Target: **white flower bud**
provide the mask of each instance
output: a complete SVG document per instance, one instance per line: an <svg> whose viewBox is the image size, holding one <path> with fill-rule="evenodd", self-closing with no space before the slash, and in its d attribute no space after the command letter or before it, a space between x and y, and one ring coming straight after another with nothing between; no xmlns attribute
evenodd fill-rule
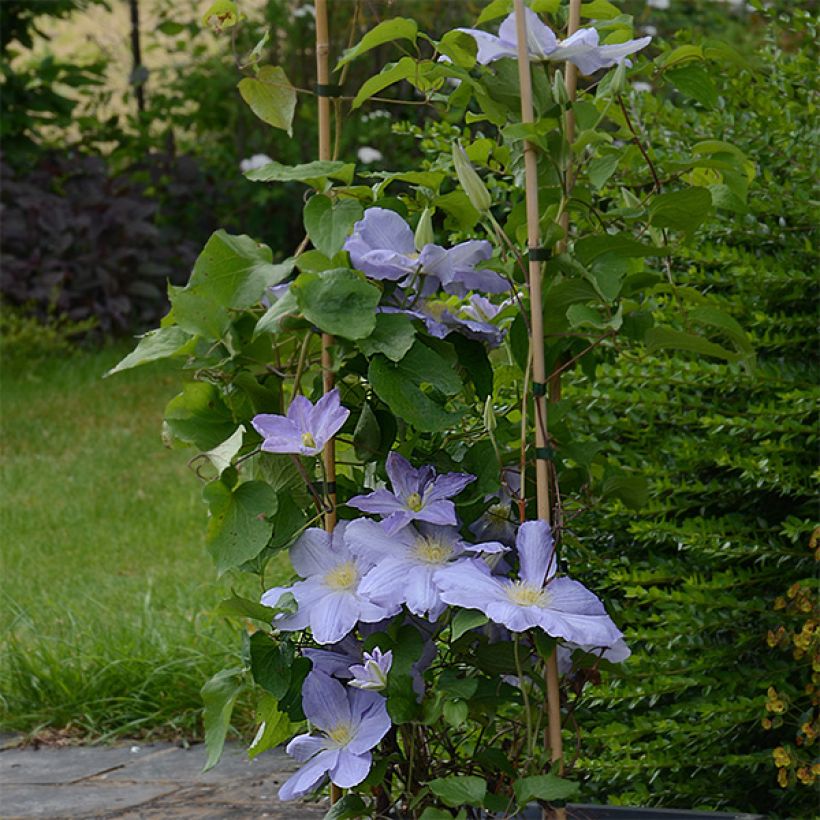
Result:
<svg viewBox="0 0 820 820"><path fill-rule="evenodd" d="M430 208L426 207L420 216L414 237L416 250L420 252L426 245L434 243L435 237L432 222L432 213Z"/></svg>

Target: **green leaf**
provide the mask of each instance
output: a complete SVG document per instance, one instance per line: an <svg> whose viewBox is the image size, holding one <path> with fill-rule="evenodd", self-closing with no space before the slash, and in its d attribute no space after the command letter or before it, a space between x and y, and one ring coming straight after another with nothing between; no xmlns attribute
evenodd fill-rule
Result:
<svg viewBox="0 0 820 820"><path fill-rule="evenodd" d="M282 597L288 600L278 602L276 607L269 607L237 595L234 591L231 597L221 601L215 610L216 614L252 619L268 625L272 624L273 618L280 613L293 614L296 610L296 603L292 595L287 594Z"/></svg>
<svg viewBox="0 0 820 820"><path fill-rule="evenodd" d="M411 347L415 339L415 330L411 319L406 315L381 313L377 315L375 327L371 335L357 342L357 346L363 354L369 357L381 353L394 362L400 361Z"/></svg>
<svg viewBox="0 0 820 820"><path fill-rule="evenodd" d="M314 247L331 259L342 247L347 236L352 232L354 223L361 219L364 210L357 200L346 198L332 198L324 194L316 194L308 201L304 209L304 222L306 230Z"/></svg>
<svg viewBox="0 0 820 820"><path fill-rule="evenodd" d="M581 16L588 19L603 20L609 20L617 17L622 13L619 9L607 0L591 0L591 2L582 3L580 9Z"/></svg>
<svg viewBox="0 0 820 820"><path fill-rule="evenodd" d="M256 324L254 331L254 338L266 332L273 333L280 332L282 320L288 316L299 313L299 308L296 296L291 287L283 296L276 300Z"/></svg>
<svg viewBox="0 0 820 820"><path fill-rule="evenodd" d="M246 429L244 425L239 425L234 433L220 444L203 454L211 463L216 470L219 476L231 465L233 459L241 449Z"/></svg>
<svg viewBox="0 0 820 820"><path fill-rule="evenodd" d="M451 60L454 65L469 70L475 66L477 49L475 39L464 32L454 30L446 33L437 44L437 50Z"/></svg>
<svg viewBox="0 0 820 820"><path fill-rule="evenodd" d="M475 388L476 394L482 401L493 394L494 374L485 346L479 341L467 338L455 332L448 339L453 345L458 356L459 365L463 369Z"/></svg>
<svg viewBox="0 0 820 820"><path fill-rule="evenodd" d="M664 71L664 76L684 95L695 100L708 108L714 108L718 101L718 92L710 76L707 66L700 62L689 62L679 67Z"/></svg>
<svg viewBox="0 0 820 820"><path fill-rule="evenodd" d="M539 14L555 14L558 10L561 4L561 0L531 0L530 6L533 11Z"/></svg>
<svg viewBox="0 0 820 820"><path fill-rule="evenodd" d="M419 820L453 820L453 814L445 810L428 806L422 813Z"/></svg>
<svg viewBox="0 0 820 820"><path fill-rule="evenodd" d="M298 304L306 318L324 332L353 340L365 338L373 332L376 324L376 308L381 296L381 290L350 269L334 269L320 274L302 273L290 287L295 294Z"/></svg>
<svg viewBox="0 0 820 820"><path fill-rule="evenodd" d="M519 806L524 806L532 800L555 801L564 801L576 795L581 786L576 782L564 779L550 773L522 778L514 782L513 789Z"/></svg>
<svg viewBox="0 0 820 820"><path fill-rule="evenodd" d="M209 450L216 447L235 431L236 424L229 408L225 405L217 388L212 384L201 382L184 384L183 392L174 397L166 406L164 414L165 423L169 431L175 438L194 445L202 451Z"/></svg>
<svg viewBox="0 0 820 820"><path fill-rule="evenodd" d="M212 27L217 31L234 26L239 21L240 17L236 4L233 0L215 0L202 17L202 25Z"/></svg>
<svg viewBox="0 0 820 820"><path fill-rule="evenodd" d="M630 509L638 510L645 506L649 493L648 483L643 476L616 473L606 477L602 483L601 494L605 497L615 497L619 499Z"/></svg>
<svg viewBox="0 0 820 820"><path fill-rule="evenodd" d="M241 667L220 671L204 684L200 692L204 706L203 718L205 733L205 743L208 754L203 771L207 771L217 764L221 757L233 707L238 696L244 687L243 677L244 671Z"/></svg>
<svg viewBox="0 0 820 820"><path fill-rule="evenodd" d="M275 747L293 735L293 727L286 713L279 711L277 699L266 694L261 697L257 710L257 721L259 725L257 733L250 745L248 752L249 759L253 759L263 752Z"/></svg>
<svg viewBox="0 0 820 820"><path fill-rule="evenodd" d="M199 287L176 287L168 285L168 294L176 324L185 331L215 341L221 340L229 331L231 324L231 318L226 308Z"/></svg>
<svg viewBox="0 0 820 820"><path fill-rule="evenodd" d="M685 63L694 60L703 60L704 56L702 46L691 44L685 44L660 55L655 59L655 63L662 67L670 67L674 65Z"/></svg>
<svg viewBox="0 0 820 820"><path fill-rule="evenodd" d="M481 216L478 210L473 206L465 193L461 190L456 190L436 198L432 203L454 218L461 230L469 230L475 226Z"/></svg>
<svg viewBox="0 0 820 820"><path fill-rule="evenodd" d="M655 326L646 331L645 340L648 351L652 352L662 349L676 349L719 358L731 362L737 361L741 356L737 353L728 350L700 336L664 327Z"/></svg>
<svg viewBox="0 0 820 820"><path fill-rule="evenodd" d="M599 189L603 187L615 171L622 155L619 153L606 154L591 161L587 167L589 179L594 188Z"/></svg>
<svg viewBox="0 0 820 820"><path fill-rule="evenodd" d="M363 461L370 461L378 453L381 442L381 430L377 419L368 402L362 403L362 409L353 434L353 443L356 456Z"/></svg>
<svg viewBox="0 0 820 820"><path fill-rule="evenodd" d="M438 354L417 340L402 360L396 364L382 355L373 356L368 371L368 379L375 392L390 408L397 417L403 419L420 431L433 432L445 430L459 420L460 414L448 411L437 401L422 390L422 385L429 384L446 395L454 395L461 390L462 384L449 363Z"/></svg>
<svg viewBox="0 0 820 820"><path fill-rule="evenodd" d="M277 511L277 496L269 485L260 481L244 482L231 491L222 481L214 481L204 487L203 496L209 506L210 514L207 531L206 543L220 574L256 557L267 544L272 534L273 525L265 519Z"/></svg>
<svg viewBox="0 0 820 820"><path fill-rule="evenodd" d="M477 610L461 609L457 611L452 620L451 627L451 639L455 641L468 631L482 625L487 624L488 618L482 613Z"/></svg>
<svg viewBox="0 0 820 820"><path fill-rule="evenodd" d="M233 236L220 229L212 235L197 259L187 289L196 289L225 307L239 309L253 306L259 303L267 288L280 283L292 272L294 265L293 260L272 265L272 253L269 247L256 241L245 235Z"/></svg>
<svg viewBox="0 0 820 820"><path fill-rule="evenodd" d="M739 351L750 357L754 355L754 349L750 339L742 327L735 319L724 312L712 306L693 307L688 313L688 318L694 322L718 328L729 338Z"/></svg>
<svg viewBox="0 0 820 820"><path fill-rule="evenodd" d="M250 666L255 683L271 694L277 701L284 698L290 686L291 678L290 670L293 658L291 653L264 632L258 631L250 637Z"/></svg>
<svg viewBox="0 0 820 820"><path fill-rule="evenodd" d="M316 188L322 188L327 179L336 179L348 185L352 182L355 168L354 164L337 161L322 160L294 166L286 166L274 161L259 168L246 172L245 176L248 180L256 182L264 182L275 181L280 182L299 181Z"/></svg>
<svg viewBox="0 0 820 820"><path fill-rule="evenodd" d="M367 817L370 813L366 805L360 796L352 793L348 793L341 797L329 810L324 816L324 820L353 820L353 818Z"/></svg>
<svg viewBox="0 0 820 820"><path fill-rule="evenodd" d="M449 807L458 808L465 805L480 806L486 794L487 785L485 780L477 776L467 775L454 775L447 777L434 779L428 783L429 789Z"/></svg>
<svg viewBox="0 0 820 820"><path fill-rule="evenodd" d="M509 14L512 9L513 4L512 0L492 0L481 12L476 22L476 27L484 23L490 21L503 17Z"/></svg>
<svg viewBox="0 0 820 820"><path fill-rule="evenodd" d="M467 719L469 712L468 704L461 700L455 700L449 699L443 704L442 713L445 721L454 728L458 728L462 727Z"/></svg>
<svg viewBox="0 0 820 820"><path fill-rule="evenodd" d="M651 202L649 208L650 223L656 227L673 229L691 233L704 221L712 209L712 200L708 190L697 187L657 195Z"/></svg>
<svg viewBox="0 0 820 820"><path fill-rule="evenodd" d="M397 40L409 40L415 44L419 27L414 19L399 17L383 21L367 32L357 44L346 50L336 65L337 70L345 64L380 45Z"/></svg>
<svg viewBox="0 0 820 820"><path fill-rule="evenodd" d="M272 126L284 130L292 137L292 124L297 97L297 93L281 67L261 66L255 77L244 77L237 85L242 97L257 117Z"/></svg>
<svg viewBox="0 0 820 820"><path fill-rule="evenodd" d="M414 77L418 71L418 63L408 55L400 59L397 63L387 64L380 73L370 78L361 86L352 103L352 110L358 108L368 99L394 83Z"/></svg>
<svg viewBox="0 0 820 820"><path fill-rule="evenodd" d="M195 338L178 326L168 326L152 330L140 337L135 349L124 357L118 364L106 373L105 377L154 361L190 354L195 344Z"/></svg>

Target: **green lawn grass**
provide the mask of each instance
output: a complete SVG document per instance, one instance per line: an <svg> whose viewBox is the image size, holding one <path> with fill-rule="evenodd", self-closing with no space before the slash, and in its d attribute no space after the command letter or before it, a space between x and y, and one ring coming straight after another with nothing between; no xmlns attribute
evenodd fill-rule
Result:
<svg viewBox="0 0 820 820"><path fill-rule="evenodd" d="M164 403L178 391L178 376L170 370L151 366L103 380L103 375L129 348L122 346L5 372L1 396L2 468L0 472L0 644L0 729L33 733L46 727L68 729L89 738L161 733L194 736L200 733L200 685L214 672L232 662L240 644L235 629L210 612L236 579L218 580L203 544L206 516L197 478L186 466L190 453L164 448L160 437Z"/></svg>

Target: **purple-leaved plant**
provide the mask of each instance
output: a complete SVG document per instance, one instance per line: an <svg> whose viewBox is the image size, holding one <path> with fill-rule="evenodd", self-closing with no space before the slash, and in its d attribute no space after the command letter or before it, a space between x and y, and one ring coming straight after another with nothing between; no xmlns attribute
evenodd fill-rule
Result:
<svg viewBox="0 0 820 820"><path fill-rule="evenodd" d="M274 606L284 593L291 593L297 602L297 612L275 619L274 626L283 631L296 631L311 628L314 639L321 644L336 643L349 634L358 622L373 623L396 614L400 608L400 604L384 606L376 603L360 589L363 575L374 565L366 558L352 555L345 542L345 522L340 522L331 534L317 528L308 528L290 550L290 558L296 572L305 579L288 588L277 587L265 591L261 600L264 605Z"/></svg>
<svg viewBox="0 0 820 820"><path fill-rule="evenodd" d="M451 605L480 610L491 620L505 626L513 632L523 632L531 628L541 628L549 635L583 645L608 648L622 638L622 634L608 616L601 601L580 583L569 578L555 576L556 568L554 545L549 526L545 521L529 521L520 526L516 540L520 568L518 581L494 576L483 561L466 559L436 571L434 578L442 600Z"/></svg>
<svg viewBox="0 0 820 820"><path fill-rule="evenodd" d="M279 791L279 799L284 800L297 799L311 792L328 778L340 788L353 788L366 778L372 764L372 750L390 729L391 722L386 709L386 700L377 693L358 689L347 689L338 681L321 673L311 672L306 678L302 688L302 707L306 717L322 734L305 734L295 737L286 747L287 753L306 764L283 784Z"/></svg>
<svg viewBox="0 0 820 820"><path fill-rule="evenodd" d="M432 466L426 466L416 469L403 457L394 451L387 456L386 469L393 491L378 489L366 495L357 495L348 500L348 506L365 512L384 516L382 525L388 534L393 534L414 520L443 525L454 525L458 523L454 503L448 499L457 495L470 483L476 479L474 475L463 473L450 473L438 475Z"/></svg>
<svg viewBox="0 0 820 820"><path fill-rule="evenodd" d="M592 74L600 69L614 66L648 45L652 38L644 37L616 44L600 45L598 31L593 28L582 28L559 43L555 34L531 9L525 8L527 35L527 50L530 61L573 62L584 75ZM499 59L507 58L516 59L518 42L515 11L500 24L498 37L481 30L462 28L458 30L468 34L475 39L478 46L477 62L485 65Z"/></svg>
<svg viewBox="0 0 820 820"><path fill-rule="evenodd" d="M340 398L338 389L333 389L317 401L315 405L302 395L295 396L288 408L286 416L271 414L258 414L252 420L253 426L263 438L261 448L264 452L297 454L312 456L319 454L325 445L341 428L349 415L349 410L341 406Z"/></svg>

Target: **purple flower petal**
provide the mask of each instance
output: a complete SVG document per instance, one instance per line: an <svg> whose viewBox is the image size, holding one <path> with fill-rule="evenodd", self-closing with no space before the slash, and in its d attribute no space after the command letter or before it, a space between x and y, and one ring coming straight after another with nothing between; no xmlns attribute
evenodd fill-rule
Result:
<svg viewBox="0 0 820 820"><path fill-rule="evenodd" d="M344 686L334 679L321 673L310 672L302 685L302 707L307 719L322 731L329 732L341 725L351 723L351 712L350 705Z"/></svg>
<svg viewBox="0 0 820 820"><path fill-rule="evenodd" d="M434 479L431 489L430 487L425 494L425 502L431 502L449 498L459 494L468 485L476 480L476 476L471 474L454 472L441 475ZM455 522L442 522L445 523L457 523Z"/></svg>
<svg viewBox="0 0 820 820"><path fill-rule="evenodd" d="M520 564L519 577L532 587L543 588L548 572L553 576L556 570L554 558L554 544L549 524L542 520L524 522L519 528L516 543Z"/></svg>
<svg viewBox="0 0 820 820"><path fill-rule="evenodd" d="M439 525L454 525L458 523L454 502L447 500L437 500L425 504L423 508L414 516L417 520Z"/></svg>
<svg viewBox="0 0 820 820"><path fill-rule="evenodd" d="M327 747L325 739L308 734L302 734L292 739L288 744L286 748L286 752L300 762L305 762L318 753Z"/></svg>
<svg viewBox="0 0 820 820"><path fill-rule="evenodd" d="M312 432L317 441L328 441L342 427L350 414L349 410L341 406L340 396L338 388L334 388L317 401L316 405L308 411L308 423L307 430Z"/></svg>
<svg viewBox="0 0 820 820"><path fill-rule="evenodd" d="M527 40L527 51L531 60L544 59L557 48L557 38L553 31L542 21L538 15L526 6L524 10L526 24ZM499 37L503 40L514 44L518 43L516 15L513 11L501 24L499 28Z"/></svg>
<svg viewBox="0 0 820 820"><path fill-rule="evenodd" d="M365 512L384 515L399 511L402 511L406 509L399 499L392 493L385 489L378 489L366 495L357 495L348 500L347 505Z"/></svg>
<svg viewBox="0 0 820 820"><path fill-rule="evenodd" d="M308 528L290 549L290 559L295 570L301 577L306 578L313 575L323 574L337 566L344 559L333 552L331 548L331 535L321 528Z"/></svg>
<svg viewBox="0 0 820 820"><path fill-rule="evenodd" d="M349 523L345 535L347 544L352 554L365 559L376 565L386 558L401 558L411 549L416 539L415 533L410 528L392 536L386 533L382 525L369 519L359 519Z"/></svg>
<svg viewBox="0 0 820 820"><path fill-rule="evenodd" d="M597 646L611 646L622 638L622 634L607 614L600 600L580 583L569 578L564 577L555 579L546 586L547 600L546 608L542 609L541 625L549 634L580 644L591 644Z"/></svg>
<svg viewBox="0 0 820 820"><path fill-rule="evenodd" d="M339 754L338 750L327 750L321 752L295 773L280 787L278 794L280 800L285 801L298 799L313 791L324 779L329 769L336 765Z"/></svg>
<svg viewBox="0 0 820 820"><path fill-rule="evenodd" d="M432 613L440 603L440 597L438 589L433 579L434 574L440 567L434 564L426 566L414 566L408 573L405 568L405 581L404 596L407 607L413 613L421 617L430 611L432 620Z"/></svg>
<svg viewBox="0 0 820 820"><path fill-rule="evenodd" d="M359 652L349 655L342 652L308 647L301 650L303 656L308 658L312 665L312 671L339 678L350 678L349 667L359 660Z"/></svg>
<svg viewBox="0 0 820 820"><path fill-rule="evenodd" d="M353 591L344 591L332 592L323 598L320 606L312 606L310 614L310 625L315 641L320 644L336 643L349 634L359 620L360 608L360 603ZM372 620L378 620L385 615L381 611Z"/></svg>
<svg viewBox="0 0 820 820"><path fill-rule="evenodd" d="M475 39L478 47L476 58L479 64L486 65L496 60L504 58L515 58L517 54L515 42L508 42L487 32L477 29L459 28L458 31L468 34Z"/></svg>
<svg viewBox="0 0 820 820"><path fill-rule="evenodd" d="M354 754L344 748L338 752L337 764L329 771L331 781L336 785L342 788L350 788L359 784L366 778L372 765L372 756L369 751L359 754Z"/></svg>
<svg viewBox="0 0 820 820"><path fill-rule="evenodd" d="M381 524L386 533L390 535L394 535L403 529L415 519L419 517L418 515L405 510L393 513L383 519Z"/></svg>
<svg viewBox="0 0 820 820"><path fill-rule="evenodd" d="M524 607L506 601L492 601L487 605L485 613L493 622L502 624L514 632L523 632L530 628L541 627L543 611L534 606Z"/></svg>
<svg viewBox="0 0 820 820"><path fill-rule="evenodd" d="M387 711L385 698L376 693L358 689L354 689L349 692L350 696L351 712L358 721L353 737L347 746L348 750L355 754L360 754L376 746L388 732L391 726L391 721Z"/></svg>
<svg viewBox="0 0 820 820"><path fill-rule="evenodd" d="M467 608L478 609L486 614L486 605L493 600L507 600L502 583L491 575L487 565L476 559L462 559L434 573L434 581L439 589L442 600L449 604Z"/></svg>
<svg viewBox="0 0 820 820"><path fill-rule="evenodd" d="M415 255L415 244L412 230L406 222L394 211L376 207L371 207L365 213L364 218L354 225L354 232L346 241L344 247L350 254L353 265L372 278L394 280L401 279L414 270L417 265L411 257Z"/></svg>

